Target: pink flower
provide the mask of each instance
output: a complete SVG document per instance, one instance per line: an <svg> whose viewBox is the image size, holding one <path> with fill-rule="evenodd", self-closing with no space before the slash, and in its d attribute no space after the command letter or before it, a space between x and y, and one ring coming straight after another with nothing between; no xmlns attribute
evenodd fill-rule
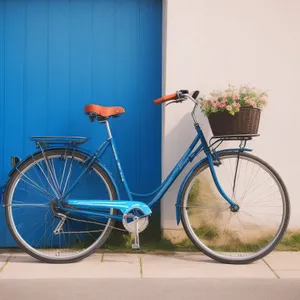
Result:
<svg viewBox="0 0 300 300"><path fill-rule="evenodd" d="M259 99L261 104L266 104L267 102L267 98L264 96Z"/></svg>
<svg viewBox="0 0 300 300"><path fill-rule="evenodd" d="M226 106L226 108L229 112L230 111L232 110L232 107L233 106L230 105Z"/></svg>
<svg viewBox="0 0 300 300"><path fill-rule="evenodd" d="M233 103L233 107L238 108L240 108L241 105L238 103Z"/></svg>
<svg viewBox="0 0 300 300"><path fill-rule="evenodd" d="M205 109L209 108L209 103L207 102L205 102L203 106L205 107L203 108L207 108Z"/></svg>
<svg viewBox="0 0 300 300"><path fill-rule="evenodd" d="M240 96L239 95L235 95L234 94L233 99L236 100L240 99Z"/></svg>
<svg viewBox="0 0 300 300"><path fill-rule="evenodd" d="M222 108L226 107L226 103L222 103L224 102L220 103L219 107L220 105L220 108Z"/></svg>
<svg viewBox="0 0 300 300"><path fill-rule="evenodd" d="M227 97L223 97L222 103L223 102L224 104L227 100Z"/></svg>
<svg viewBox="0 0 300 300"><path fill-rule="evenodd" d="M258 107L257 106L255 102L251 100L250 103L250 105L254 108Z"/></svg>
<svg viewBox="0 0 300 300"><path fill-rule="evenodd" d="M219 103L217 102L216 101L213 105L213 106L215 109L219 107Z"/></svg>

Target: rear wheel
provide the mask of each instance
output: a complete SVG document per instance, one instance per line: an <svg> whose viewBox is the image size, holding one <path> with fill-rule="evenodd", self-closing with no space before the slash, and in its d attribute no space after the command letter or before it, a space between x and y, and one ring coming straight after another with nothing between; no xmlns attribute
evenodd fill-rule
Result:
<svg viewBox="0 0 300 300"><path fill-rule="evenodd" d="M106 241L115 223L113 218L88 217L82 214L73 212L67 213L60 210L57 203L58 194L63 194L75 183L79 176L85 169L88 156L81 152L70 149L56 149L38 153L27 160L14 171L8 183L4 197L6 220L11 233L20 247L30 255L42 261L52 263L65 263L78 261L90 255ZM117 196L114 186L104 169L95 162L69 195L68 199L105 199L116 200ZM107 209L105 213L115 213L114 211Z"/></svg>
<svg viewBox="0 0 300 300"><path fill-rule="evenodd" d="M230 152L220 154L219 159L221 164L215 168L219 182L225 192L240 208L238 212L232 212L228 204L222 197L216 187L210 172L209 163L205 162L198 166L185 185L181 197L181 218L184 229L194 245L210 257L221 262L236 264L250 263L265 256L273 250L284 234L288 226L290 211L290 205L287 190L281 178L271 166L255 156L245 153Z"/></svg>

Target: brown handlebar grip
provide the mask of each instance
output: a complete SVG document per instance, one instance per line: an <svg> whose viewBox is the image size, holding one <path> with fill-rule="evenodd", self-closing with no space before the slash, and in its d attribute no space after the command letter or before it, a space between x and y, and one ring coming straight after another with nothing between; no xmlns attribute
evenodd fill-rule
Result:
<svg viewBox="0 0 300 300"><path fill-rule="evenodd" d="M154 104L162 104L164 102L177 99L177 93L172 94L168 95L162 97L155 100L154 99Z"/></svg>

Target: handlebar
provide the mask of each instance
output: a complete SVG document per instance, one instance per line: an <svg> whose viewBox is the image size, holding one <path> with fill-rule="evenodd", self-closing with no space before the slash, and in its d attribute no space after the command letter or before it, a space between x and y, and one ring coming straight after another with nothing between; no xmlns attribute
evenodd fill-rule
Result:
<svg viewBox="0 0 300 300"><path fill-rule="evenodd" d="M154 104L161 104L165 102L178 99L178 94L176 93L168 95L162 97L155 100L154 99Z"/></svg>
<svg viewBox="0 0 300 300"><path fill-rule="evenodd" d="M175 103L180 103L187 100L191 100L195 104L191 114L194 122L196 124L198 124L197 121L195 113L198 106L200 105L199 100L197 100L198 94L199 96L199 91L196 90L192 95L190 95L188 90L180 90L173 94L167 95L163 97L159 98L155 100L154 101L155 104L160 104L169 101L173 101L168 104Z"/></svg>
<svg viewBox="0 0 300 300"><path fill-rule="evenodd" d="M192 97L195 101L199 94L199 91L195 91L192 96L188 96L189 92L188 90L180 90L175 93L168 95L162 97L155 100L154 99L154 104L161 104L165 102L175 100L174 102L182 102L183 100L187 100ZM180 101L175 101L178 100Z"/></svg>

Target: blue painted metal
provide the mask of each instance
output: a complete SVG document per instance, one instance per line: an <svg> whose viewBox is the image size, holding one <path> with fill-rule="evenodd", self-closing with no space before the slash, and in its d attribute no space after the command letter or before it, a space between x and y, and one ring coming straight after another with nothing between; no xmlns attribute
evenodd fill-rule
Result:
<svg viewBox="0 0 300 300"><path fill-rule="evenodd" d="M93 217L103 217L105 221L106 222L108 218L111 218L116 220L117 221L122 222L123 218L123 216L119 215L112 215L108 213L102 212L92 211L76 209L68 209L68 213L69 213L72 215L76 215L80 217L81 216L89 216L90 218Z"/></svg>
<svg viewBox="0 0 300 300"><path fill-rule="evenodd" d="M183 155L182 157L167 177L160 186L158 194L148 203L149 207L152 208L156 205L167 191L169 188L180 174L185 167L191 160L192 159L191 154L193 150L199 141L199 136L197 135L187 150Z"/></svg>
<svg viewBox="0 0 300 300"><path fill-rule="evenodd" d="M233 207L236 205L224 191L221 186L216 175L213 156L218 157L220 153L238 151L251 151L251 149L245 148L234 148L217 151L212 154L199 124L195 124L195 127L197 134L193 141L174 168L160 186L151 193L145 194L136 194L130 192L117 152L113 137L111 137L102 144L94 154L90 154L90 160L84 171L80 174L78 178L66 194L62 195L58 203L61 208L62 209L75 212L75 210L66 208L62 205L65 204L80 210L83 215L85 213L84 209L89 209L86 214L96 214L95 212L91 213L91 209L95 210L116 208L123 213L126 213L130 210L139 206L145 216L151 213L151 209L157 204L185 167L191 161L203 150L206 155L207 156L195 165L184 179L179 190L176 206L176 215L177 223L180 223L180 211L179 207L180 203L180 199L184 186L196 168L201 164L208 162L211 173L216 186L223 198ZM70 199L66 199L68 195L75 187L80 180L97 158L103 154L110 144L116 164L118 168L120 177L128 196L127 200L113 202L106 199L82 200ZM135 195L141 198L154 195L157 192L156 196L150 201L148 205L142 202L132 201L131 195ZM97 216L107 217L111 215L98 211ZM195 148L200 140L200 144L195 150ZM63 198L63 204L60 201Z"/></svg>
<svg viewBox="0 0 300 300"><path fill-rule="evenodd" d="M209 165L210 171L212 175L214 182L217 188L221 195L230 205L232 207L236 206L237 204L231 200L231 199L225 192L219 182L215 171L213 160L213 158L211 154L207 155L207 157Z"/></svg>
<svg viewBox="0 0 300 300"><path fill-rule="evenodd" d="M138 209L142 212L144 216L150 215L152 212L150 208L145 203L136 201L120 200L111 201L109 200L92 200L88 201L84 200L69 199L65 201L65 204L84 210L84 209L88 209L89 211L93 210L97 211L98 210L110 208L108 209L116 209L120 211L124 214L126 214L132 210L134 209ZM99 214L97 215L102 216L100 212Z"/></svg>
<svg viewBox="0 0 300 300"><path fill-rule="evenodd" d="M132 198L130 190L125 177L120 161L119 156L118 157L116 146L113 137L109 139L110 143L113 153L116 163L119 173L120 177L124 187L126 194L128 198L128 200L132 200Z"/></svg>
<svg viewBox="0 0 300 300"><path fill-rule="evenodd" d="M105 127L95 123L90 123L83 113L84 106L88 103L104 105L122 105L126 111L121 117L112 121L111 127L119 152L119 158L131 189L139 193L155 189L161 183L161 110L153 105L153 100L161 95L162 37L162 0L83 0L71 1L67 0L51 1L45 0L33 1L29 0L19 1L0 0L0 184L6 183L9 172L12 168L10 164L11 155L23 158L36 151L34 144L27 137L35 135L75 135L93 137L86 144L87 150L93 152L98 146L98 141L106 137ZM0 208L0 246L16 246L7 229L2 208ZM118 186L123 182L117 178L118 170L111 155L105 154L101 159L101 164L112 172ZM127 198L125 191L120 189L120 198Z"/></svg>
<svg viewBox="0 0 300 300"><path fill-rule="evenodd" d="M154 192L146 194L137 194L131 193L128 187L125 176L123 173L120 161L117 154L116 146L114 143L113 138L109 139L116 163L118 167L120 176L122 180L125 190L128 191L128 195L133 194L141 197L141 198L149 196L157 192L156 196L148 203L150 204L144 206L145 209L149 209L149 211L158 203L169 188L188 163L190 162L203 150L207 156L200 161L200 162L195 165L182 182L178 195L176 206L176 215L177 223L180 223L180 211L179 207L180 203L180 197L185 184L190 177L193 171L201 164L207 161L215 184L220 193L223 197L230 205L232 207L237 206L225 193L220 184L216 175L213 160L213 156L214 154L217 158L220 153L236 151L251 151L251 149L243 148L237 148L221 150L216 152L212 155L210 148L209 148L204 135L198 123L195 127L197 134L190 146L176 165L164 181ZM129 199L121 202L112 204L112 202L105 199L92 201L88 200L67 200L64 202L78 209L91 209L104 208L106 209L114 207L120 207L118 208L123 214L125 210L124 206L128 209L131 209L137 203L141 206L141 202L127 201L132 199L130 197ZM194 149L200 140L200 144L194 151ZM104 216L103 214L98 215Z"/></svg>
<svg viewBox="0 0 300 300"><path fill-rule="evenodd" d="M71 212L86 214L103 217L107 217L120 218L120 216L111 216L107 213L97 211L103 209L107 210L114 208L125 214L134 209L139 208L143 215L146 216L151 214L151 207L154 207L161 199L163 195L168 189L189 162L190 162L203 150L207 156L195 165L183 181L179 191L176 206L176 214L177 222L180 223L180 211L179 207L181 194L186 183L196 168L201 164L208 162L211 173L216 186L223 197L230 205L232 207L237 206L226 194L222 188L217 178L214 166L214 155L217 159L220 153L236 151L251 151L251 149L245 148L236 148L217 151L212 153L207 143L199 124L195 124L195 127L197 134L193 141L178 163L176 165L164 181L154 192L146 194L135 194L130 192L117 152L113 137L111 136L97 149L95 153L89 153L88 163L84 171L80 174L75 182L65 194L61 195L57 202L61 209ZM93 163L101 157L107 149L110 145L118 168L120 177L128 196L128 200L122 200L112 201L105 199L95 199L91 200L79 199L67 199L68 196ZM150 201L149 206L142 202L132 201L131 194L143 197L146 197L155 193L157 192L156 196ZM200 145L196 146L200 140ZM71 148L75 152L75 147ZM72 206L71 210L68 206ZM69 146L71 144L65 143ZM93 212L90 210L96 210Z"/></svg>

